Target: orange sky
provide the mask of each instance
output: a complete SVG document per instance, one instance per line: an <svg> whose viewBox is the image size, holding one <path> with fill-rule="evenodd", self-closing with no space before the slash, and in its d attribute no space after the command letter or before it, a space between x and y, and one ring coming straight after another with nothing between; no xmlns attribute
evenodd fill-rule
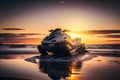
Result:
<svg viewBox="0 0 120 80"><path fill-rule="evenodd" d="M26 6L20 6L21 8L17 8L16 7L14 13L9 12L6 16L5 14L4 21L0 22L0 43L6 43L29 44L39 44L43 37L47 35L49 29L54 29L58 27L65 29L68 29L72 31L72 34L74 34L82 38L82 42L86 44L118 44L120 43L120 26L119 22L118 13L114 10L116 10L116 7L114 7L115 4L100 4L95 6L93 4L83 3L83 4L80 2L76 0L75 1L77 2L67 1L65 0L65 2L43 2L39 2L39 4L34 5L33 4L31 8L31 3L29 3L29 7L26 3ZM90 30L98 30L98 32L104 30L113 30L114 32L111 31L110 33L105 33L93 34L89 33ZM79 31L88 31L88 33L88 34L84 33L80 33ZM30 34L26 35L28 33L40 33L40 35L36 34L28 35ZM13 33L12 37L10 39L9 33ZM14 30L5 29L3 28L11 28ZM18 35L22 33L26 34L21 36ZM112 5L113 7L113 9L111 8L110 10L110 6ZM20 28L17 30L13 29L15 28ZM13 6L17 7L16 4ZM20 5L24 3L19 3ZM99 3L94 3L94 4L98 4ZM115 30L119 30L119 31L115 31ZM13 10L12 8L9 9ZM20 10L23 8L25 9ZM105 8L102 7L104 6ZM15 35L17 34L18 36Z"/></svg>

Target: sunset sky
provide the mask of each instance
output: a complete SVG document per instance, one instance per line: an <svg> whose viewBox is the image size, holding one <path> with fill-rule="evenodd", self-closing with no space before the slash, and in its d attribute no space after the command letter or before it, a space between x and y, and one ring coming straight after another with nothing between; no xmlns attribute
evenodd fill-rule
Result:
<svg viewBox="0 0 120 80"><path fill-rule="evenodd" d="M64 29L72 30L71 31L72 36L81 37L83 43L88 44L120 44L120 12L119 7L118 0L102 0L104 1L98 0L0 0L0 43L9 44L40 44L41 40L48 34L48 30L57 28L58 27Z"/></svg>

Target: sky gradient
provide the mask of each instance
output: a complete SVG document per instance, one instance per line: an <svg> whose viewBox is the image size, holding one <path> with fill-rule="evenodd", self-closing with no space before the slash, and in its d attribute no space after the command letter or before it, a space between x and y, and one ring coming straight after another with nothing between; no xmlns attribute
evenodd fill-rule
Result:
<svg viewBox="0 0 120 80"><path fill-rule="evenodd" d="M105 1L99 0L1 0L0 3L0 29L0 43L4 43L9 44L7 43L14 44L40 44L40 42L43 38L45 36L48 34L48 30L57 28L57 27L65 29L68 29L72 31L72 34L74 34L78 37L82 37L82 42L86 44L120 44L120 14L119 5L118 0L103 0Z"/></svg>

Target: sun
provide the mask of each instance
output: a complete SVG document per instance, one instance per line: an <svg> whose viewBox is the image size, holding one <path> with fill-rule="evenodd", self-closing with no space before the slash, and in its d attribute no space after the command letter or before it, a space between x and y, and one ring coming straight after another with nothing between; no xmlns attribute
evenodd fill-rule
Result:
<svg viewBox="0 0 120 80"><path fill-rule="evenodd" d="M70 37L74 39L78 37L78 35L73 33L69 33L70 36L72 36Z"/></svg>

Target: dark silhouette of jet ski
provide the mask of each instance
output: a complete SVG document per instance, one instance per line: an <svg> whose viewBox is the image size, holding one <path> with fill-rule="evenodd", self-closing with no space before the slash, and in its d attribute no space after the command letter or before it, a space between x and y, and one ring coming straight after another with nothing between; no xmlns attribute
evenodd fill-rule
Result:
<svg viewBox="0 0 120 80"><path fill-rule="evenodd" d="M69 36L66 32L70 31L68 30L62 30L61 28L57 28L53 30L48 31L51 33L43 39L41 43L41 45L38 45L38 49L40 53L42 56L46 56L50 54L47 53L51 52L53 54L51 55L58 56L70 56L76 54L85 54L87 52L85 48L85 44L81 43L80 44L81 38L76 38L73 40L70 35Z"/></svg>

